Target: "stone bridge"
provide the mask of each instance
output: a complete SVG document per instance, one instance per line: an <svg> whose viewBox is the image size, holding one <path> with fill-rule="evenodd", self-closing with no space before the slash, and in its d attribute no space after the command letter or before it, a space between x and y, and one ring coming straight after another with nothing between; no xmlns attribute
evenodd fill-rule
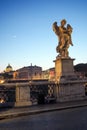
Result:
<svg viewBox="0 0 87 130"><path fill-rule="evenodd" d="M86 86L87 81L77 80L71 81L72 80L65 82L66 81L61 82L61 83L49 81L34 82L18 83L8 83L0 84L0 107L7 106L14 106L18 107L25 106L29 106L39 104L51 103L56 102L73 101L78 100L82 100L86 98L87 100L87 91L85 94L85 92L87 89L87 84Z"/></svg>

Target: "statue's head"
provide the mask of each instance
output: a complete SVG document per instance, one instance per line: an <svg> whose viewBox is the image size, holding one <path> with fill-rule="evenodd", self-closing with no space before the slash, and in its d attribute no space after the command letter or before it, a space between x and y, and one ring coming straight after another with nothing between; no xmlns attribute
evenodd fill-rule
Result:
<svg viewBox="0 0 87 130"><path fill-rule="evenodd" d="M61 25L65 25L66 24L66 20L64 18L61 22Z"/></svg>

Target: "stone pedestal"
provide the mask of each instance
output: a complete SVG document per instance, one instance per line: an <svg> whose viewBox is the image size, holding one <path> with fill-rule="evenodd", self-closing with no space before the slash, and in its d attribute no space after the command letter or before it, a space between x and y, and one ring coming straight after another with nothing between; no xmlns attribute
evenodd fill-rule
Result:
<svg viewBox="0 0 87 130"><path fill-rule="evenodd" d="M32 104L30 100L30 87L26 84L17 84L16 87L16 99L15 106L17 107L28 106L32 105Z"/></svg>
<svg viewBox="0 0 87 130"><path fill-rule="evenodd" d="M74 68L73 63L74 59L68 58L58 58L54 61L55 63L55 72L56 88L56 92L57 100L58 102L67 101L80 100L85 98L85 92L84 83L87 82L83 80L78 78L77 77L74 71Z"/></svg>
<svg viewBox="0 0 87 130"><path fill-rule="evenodd" d="M56 81L61 81L59 80L66 78L64 79L69 78L76 78L76 76L74 72L73 61L76 59L64 58L59 58L54 61L55 63L55 75Z"/></svg>

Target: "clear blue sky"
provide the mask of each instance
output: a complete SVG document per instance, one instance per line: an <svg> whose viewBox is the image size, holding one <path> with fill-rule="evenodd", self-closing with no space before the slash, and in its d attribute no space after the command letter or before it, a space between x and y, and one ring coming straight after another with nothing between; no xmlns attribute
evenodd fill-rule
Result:
<svg viewBox="0 0 87 130"><path fill-rule="evenodd" d="M87 63L87 53L86 55L87 49L87 0L0 0L0 72L1 72L5 69L9 62L13 69L15 70L25 66L29 66L30 64L40 66L44 69L48 69L55 66L54 65L53 59L54 61L57 55L56 51L56 47L58 42L57 37L54 32L53 33L52 26L53 22L57 21L59 26L61 20L65 18L69 24L73 27L72 39L74 46L69 48L69 53L71 58L75 58L74 64L83 63Z"/></svg>

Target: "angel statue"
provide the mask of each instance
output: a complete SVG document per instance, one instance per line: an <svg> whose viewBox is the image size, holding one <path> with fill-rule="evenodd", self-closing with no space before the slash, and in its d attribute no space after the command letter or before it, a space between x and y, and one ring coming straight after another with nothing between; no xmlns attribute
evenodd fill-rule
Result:
<svg viewBox="0 0 87 130"><path fill-rule="evenodd" d="M68 49L71 44L73 47L72 39L71 38L72 28L70 24L66 24L68 25L65 27L66 23L66 21L64 18L61 22L61 25L59 26L57 26L57 22L54 22L53 25L53 30L58 37L58 42L59 40L58 46L56 48L57 53L59 53L59 55L57 56L64 57L68 58L69 56L69 54Z"/></svg>

